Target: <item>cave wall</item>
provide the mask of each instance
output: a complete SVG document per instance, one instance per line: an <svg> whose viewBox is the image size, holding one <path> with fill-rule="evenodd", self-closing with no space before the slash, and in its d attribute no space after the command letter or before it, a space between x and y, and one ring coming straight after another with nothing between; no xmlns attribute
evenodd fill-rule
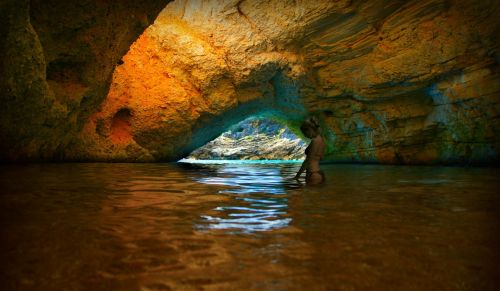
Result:
<svg viewBox="0 0 500 291"><path fill-rule="evenodd" d="M140 5L103 1L82 1L68 5L50 1L31 1L31 8L1 2L8 16L1 30L8 41L2 47L2 72L11 77L1 81L4 103L1 117L2 160L43 158L67 160L134 161L168 161L178 159L217 136L231 125L253 115L265 115L284 121L295 131L305 115L313 114L320 118L328 145L326 160L337 162L364 162L416 164L451 163L497 164L500 146L498 137L500 88L498 44L500 3L496 1L448 0L403 1L389 0L354 1L309 1L247 0L241 1L184 0L170 3L130 48L127 54L121 59L130 44L165 5L164 1L149 1ZM75 18L78 11L88 12Z"/></svg>
<svg viewBox="0 0 500 291"><path fill-rule="evenodd" d="M498 131L499 87L498 61L499 5L498 1L380 1L184 1L174 1L165 8L156 20L134 44L115 72L110 91L100 110L91 116L81 136L80 148L73 151L76 157L87 151L87 159L120 160L175 160L212 139L231 125L251 115L260 114L283 120L296 130L303 117L311 113L320 117L328 143L327 160L338 162L366 162L420 164L439 163L497 163L499 147ZM119 110L127 110L130 114L126 123L127 139L114 125Z"/></svg>
<svg viewBox="0 0 500 291"><path fill-rule="evenodd" d="M498 163L499 141L498 137L499 124L498 120L500 89L498 44L499 24L498 15L500 3L496 1L409 1L400 6L378 11L372 9L371 1L360 6L354 15L342 21L341 27L348 27L352 33L339 34L333 26L309 37L307 50L316 52L316 56L308 60L311 68L313 96L308 110L315 112L323 112L330 134L331 145L329 158L336 161L366 161L394 163Z"/></svg>
<svg viewBox="0 0 500 291"><path fill-rule="evenodd" d="M48 0L1 0L0 5L0 50L1 54L0 77L1 106L0 111L0 161L65 160L65 150L76 142L76 137L91 113L95 111L106 96L114 68L133 42L156 17L169 1L163 0L150 0L137 2L121 0L117 1L93 0L66 1Z"/></svg>

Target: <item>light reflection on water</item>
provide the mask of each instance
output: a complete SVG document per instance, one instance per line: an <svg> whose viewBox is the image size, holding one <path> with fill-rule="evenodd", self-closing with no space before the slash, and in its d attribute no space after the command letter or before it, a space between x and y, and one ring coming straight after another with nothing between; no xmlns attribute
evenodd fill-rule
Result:
<svg viewBox="0 0 500 291"><path fill-rule="evenodd" d="M61 164L0 166L0 216L1 220L0 289L6 290L302 290L306 288L314 290L498 290L500 251L500 196L497 192L499 168L398 167L365 165L323 165L328 183L318 187L304 187L292 179L300 163L232 164Z"/></svg>
<svg viewBox="0 0 500 291"><path fill-rule="evenodd" d="M205 223L200 223L195 226L198 230L210 229L229 230L233 233L241 232L244 233L250 233L260 231L265 231L287 227L292 219L288 214L288 199L285 194L285 181L283 177L285 169L260 167L249 164L225 164L216 169L217 175L213 177L204 177L197 179L198 182L213 185L218 185L229 186L229 188L217 191L222 194L233 194L235 205L218 206L214 209L217 215L201 215Z"/></svg>

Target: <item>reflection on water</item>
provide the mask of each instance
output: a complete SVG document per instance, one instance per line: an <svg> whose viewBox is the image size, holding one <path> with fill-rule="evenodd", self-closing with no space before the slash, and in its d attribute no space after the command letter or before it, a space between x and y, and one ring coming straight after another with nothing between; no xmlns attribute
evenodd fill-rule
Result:
<svg viewBox="0 0 500 291"><path fill-rule="evenodd" d="M61 164L0 166L1 267L0 272L0 289L5 290L266 290L362 290L366 289L453 290L498 290L500 257L500 196L497 192L499 169L478 168L404 167L361 165L324 165L327 184L317 187L304 187L291 179L301 163L233 164Z"/></svg>
<svg viewBox="0 0 500 291"><path fill-rule="evenodd" d="M288 214L288 199L285 194L285 184L283 175L291 174L285 172L287 168L274 168L260 167L249 164L242 164L238 165L230 164L226 164L216 168L217 175L210 177L202 177L196 180L201 183L216 185L230 186L229 188L219 190L218 193L225 194L234 194L234 205L218 206L214 209L217 215L203 215L201 216L206 222L197 225L197 229L219 229L240 231L244 233L249 233L257 231L265 231L287 227L292 219Z"/></svg>

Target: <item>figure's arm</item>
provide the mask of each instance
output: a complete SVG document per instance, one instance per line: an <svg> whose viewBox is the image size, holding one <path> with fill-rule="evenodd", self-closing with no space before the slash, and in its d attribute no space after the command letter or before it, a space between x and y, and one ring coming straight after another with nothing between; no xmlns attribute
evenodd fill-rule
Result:
<svg viewBox="0 0 500 291"><path fill-rule="evenodd" d="M306 158L303 162L300 168L295 177L295 179L299 179L302 173L307 169L309 161L307 160L309 159L307 155L306 154Z"/></svg>

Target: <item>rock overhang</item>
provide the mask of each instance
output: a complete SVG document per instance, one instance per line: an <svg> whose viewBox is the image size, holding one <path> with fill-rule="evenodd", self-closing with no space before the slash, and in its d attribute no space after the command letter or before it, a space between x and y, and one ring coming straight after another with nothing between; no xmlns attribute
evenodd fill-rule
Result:
<svg viewBox="0 0 500 291"><path fill-rule="evenodd" d="M145 161L174 160L213 138L232 124L251 115L266 114L285 120L296 129L305 116L312 114L320 117L328 143L327 159L334 161L397 163L485 163L498 161L498 114L499 82L497 54L498 21L494 16L499 7L496 2L454 1L348 1L328 2L306 1L290 3L283 1L192 1L171 2L134 44L116 68L108 96L94 108L80 130L72 136L69 145L62 148L64 159ZM116 114L128 111L130 136L127 143L115 137Z"/></svg>

